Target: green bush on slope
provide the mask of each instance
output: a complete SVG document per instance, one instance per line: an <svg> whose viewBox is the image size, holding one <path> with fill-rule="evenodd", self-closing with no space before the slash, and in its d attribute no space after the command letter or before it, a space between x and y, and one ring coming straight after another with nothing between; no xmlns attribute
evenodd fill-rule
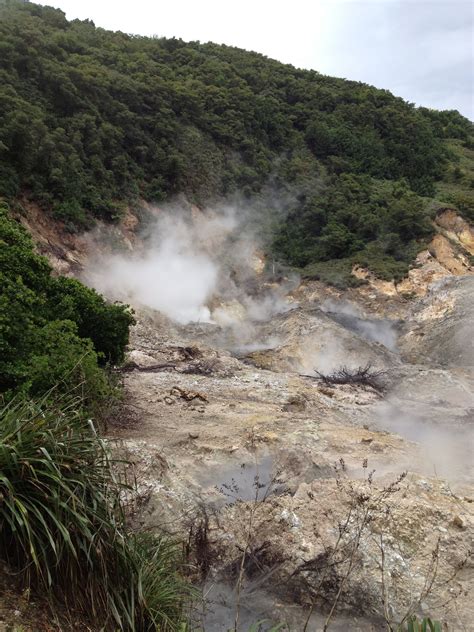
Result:
<svg viewBox="0 0 474 632"><path fill-rule="evenodd" d="M65 393L80 385L89 403L98 402L107 395L107 383L100 365L107 363L121 362L128 340L128 334L133 318L126 306L107 304L100 295L73 279L53 277L47 260L34 252L32 240L23 227L10 217L7 208L4 204L0 210L0 393L12 394L18 391L32 395L41 395L54 386Z"/></svg>
<svg viewBox="0 0 474 632"><path fill-rule="evenodd" d="M273 245L276 252L282 253L289 262L311 276L319 276L324 280L331 280L331 270L347 284L347 275L338 275L345 267L349 272L353 263L366 266L382 278L398 280L406 274L409 265L423 242L433 234L433 228L423 199L402 184L376 183L364 176L343 174L335 178L331 186L322 186L316 194L309 196L298 210L293 211L281 227Z"/></svg>
<svg viewBox="0 0 474 632"><path fill-rule="evenodd" d="M107 304L102 297L75 280L52 276L48 261L35 253L30 236L9 214L7 205L0 206L0 393L3 401L0 411L0 558L19 573L25 586L30 586L108 629L134 631L177 630L181 623L186 589L178 571L180 560L179 550L167 539L127 532L121 498L124 486L117 478L104 443L98 436L88 415L110 399L112 390L103 365L122 361L133 317L126 306Z"/></svg>

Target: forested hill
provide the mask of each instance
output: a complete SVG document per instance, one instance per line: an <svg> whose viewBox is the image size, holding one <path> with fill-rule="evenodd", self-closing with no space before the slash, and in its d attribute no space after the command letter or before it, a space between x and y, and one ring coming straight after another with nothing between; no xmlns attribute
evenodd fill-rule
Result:
<svg viewBox="0 0 474 632"><path fill-rule="evenodd" d="M129 35L97 28L91 21L67 21L62 11L29 3L4 0L0 2L0 195L9 200L25 194L73 227L87 228L93 216L114 221L124 206L138 200L161 201L182 191L198 203L237 192L254 197L269 182L276 191L295 193L287 219L277 228L273 247L282 258L299 267L335 259L358 260L381 269L382 273L395 276L403 271L420 241L430 233L428 196L456 203L449 196L458 195L465 214L473 207L469 192L473 175L462 165L471 164L473 145L471 124L456 111L439 112L415 107L390 93L361 83L332 78L276 62L261 55L226 46Z"/></svg>

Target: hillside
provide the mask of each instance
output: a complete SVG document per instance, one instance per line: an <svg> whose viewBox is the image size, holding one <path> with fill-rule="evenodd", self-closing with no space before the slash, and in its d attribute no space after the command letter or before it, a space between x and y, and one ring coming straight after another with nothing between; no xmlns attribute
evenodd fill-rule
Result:
<svg viewBox="0 0 474 632"><path fill-rule="evenodd" d="M267 247L289 264L331 280L326 262L339 259L338 270L349 271L354 262L365 266L385 278L401 278L433 230L429 219L443 203L456 206L467 216L474 212L472 185L474 143L471 123L456 112L437 112L416 107L385 91L360 83L337 79L276 62L264 56L230 47L171 39L142 37L96 28L90 20L68 22L60 10L11 0L0 7L0 111L0 196L10 199L26 196L63 221L71 231L90 229L95 218L116 222L127 206L137 206L143 201L162 202L181 192L199 205L238 194L258 211L262 223L266 223Z"/></svg>
<svg viewBox="0 0 474 632"><path fill-rule="evenodd" d="M62 11L19 0L0 0L0 631L177 632L321 632L397 632L472 629L473 609L472 425L474 406L474 227L474 137L471 123L458 113L419 109L386 91L285 65L257 54L230 47L109 32L88 21L67 21Z"/></svg>

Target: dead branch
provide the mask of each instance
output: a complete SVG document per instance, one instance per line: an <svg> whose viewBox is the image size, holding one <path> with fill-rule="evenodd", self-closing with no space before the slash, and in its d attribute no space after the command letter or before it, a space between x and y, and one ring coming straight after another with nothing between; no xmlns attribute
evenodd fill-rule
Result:
<svg viewBox="0 0 474 632"><path fill-rule="evenodd" d="M378 391L384 391L386 387L385 379L386 371L374 369L369 362L366 366L353 369L344 366L329 374L325 374L315 370L316 376L307 376L319 380L328 386L348 384L359 386L361 385L368 386Z"/></svg>
<svg viewBox="0 0 474 632"><path fill-rule="evenodd" d="M179 360L175 362L169 362L145 366L141 366L134 362L129 362L123 366L114 368L114 372L121 373L126 373L136 371L147 373L163 372L168 371L176 371L185 374L192 374L209 376L220 371L221 365L217 358L204 358L199 360L194 359L191 361Z"/></svg>

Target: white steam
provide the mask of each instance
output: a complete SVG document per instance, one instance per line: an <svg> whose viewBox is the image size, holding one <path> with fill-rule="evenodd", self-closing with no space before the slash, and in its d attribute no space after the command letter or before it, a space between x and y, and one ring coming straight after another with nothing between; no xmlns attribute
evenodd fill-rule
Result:
<svg viewBox="0 0 474 632"><path fill-rule="evenodd" d="M409 412L388 401L380 404L376 410L376 423L379 428L399 435L420 445L420 458L415 462L411 462L408 466L411 470L426 475L453 481L460 480L471 480L474 475L472 430L459 424L455 428L432 421L433 411L427 406L422 415Z"/></svg>
<svg viewBox="0 0 474 632"><path fill-rule="evenodd" d="M126 302L136 307L147 307L161 312L178 323L207 322L235 330L235 337L245 342L248 322L267 321L275 314L288 308L283 289L266 287L261 294L261 279L257 280L264 267L264 261L260 255L256 239L243 227L245 212L228 207L218 212L210 210L203 213L196 208L171 207L166 210L154 210L154 219L149 226L147 236L135 252L102 254L90 259L84 271L84 280L109 298Z"/></svg>
<svg viewBox="0 0 474 632"><path fill-rule="evenodd" d="M328 299L322 304L321 309L332 316L335 320L347 328L352 330L363 338L383 345L388 349L392 351L396 350L398 336L395 325L391 320L374 318L369 319L364 315L360 308L356 305L347 301L336 301Z"/></svg>
<svg viewBox="0 0 474 632"><path fill-rule="evenodd" d="M211 316L207 303L216 289L219 276L218 266L209 253L214 241L221 235L227 234L234 227L230 217L214 218L202 222L186 223L183 218L166 215L159 218L154 226L150 240L144 251L134 255L114 254L92 260L85 272L87 280L99 291L112 298L127 301L136 306L145 306L161 312L176 321L183 324L192 321L211 321Z"/></svg>

